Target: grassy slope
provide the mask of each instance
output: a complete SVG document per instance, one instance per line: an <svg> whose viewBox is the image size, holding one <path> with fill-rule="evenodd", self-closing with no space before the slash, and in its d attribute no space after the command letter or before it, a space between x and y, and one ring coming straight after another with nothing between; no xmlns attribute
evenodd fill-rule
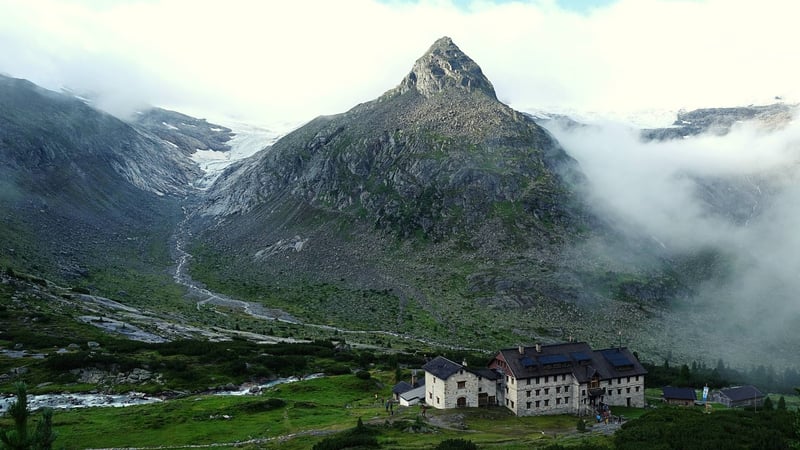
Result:
<svg viewBox="0 0 800 450"><path fill-rule="evenodd" d="M157 404L124 408L80 410L55 413L54 424L59 434L57 445L67 448L174 446L219 443L221 448L232 448L233 443L259 439L258 448L305 449L332 433L354 426L360 416L365 423L378 427L383 448L430 448L445 439L462 437L490 447L515 448L537 447L555 442L564 443L575 442L575 418L568 416L516 418L502 408L487 410L472 409L459 411L468 430L442 428L422 433L404 431L416 423L419 407L397 408L393 417L387 414L384 406L373 399L376 392L383 399L390 395L390 374L384 372L369 380L361 380L352 375L336 376L279 386L258 397L202 396L185 398ZM265 398L280 398L286 401L285 406L266 411ZM453 411L428 411L432 417L451 416ZM607 443L607 438L595 436L588 439ZM280 438L300 433L301 437L285 440Z"/></svg>
<svg viewBox="0 0 800 450"><path fill-rule="evenodd" d="M645 442L652 444L654 429L666 439L673 439L670 434L685 429L701 430L684 442L695 442L699 445L713 438L754 443L761 435L775 443L787 435L785 418L739 410L716 411L710 415L702 414L698 408L659 408L654 411L618 408L614 411L631 418L620 437L613 438L603 434L604 425L589 424L589 434L575 432L576 418L571 416L515 417L504 409L429 410L429 420L418 422L419 407L395 408L395 414L390 416L381 403L374 400L376 392L381 399L390 396L392 373L376 371L372 379L362 380L350 374L304 381L276 387L259 396L236 397L224 396L194 396L157 404L125 408L58 411L53 420L59 435L57 446L67 448L147 447L175 448L185 445L218 445L211 448L234 448L234 444L250 442L238 448L306 449L333 433L353 427L359 418L377 431L379 443L386 449L427 449L448 438L461 438L471 440L483 448L526 449L558 444L567 447L588 443L613 448L612 438L623 447ZM411 428L420 424L423 432L410 432ZM282 399L285 403L270 403L267 399ZM7 425L9 419L2 419L0 424Z"/></svg>

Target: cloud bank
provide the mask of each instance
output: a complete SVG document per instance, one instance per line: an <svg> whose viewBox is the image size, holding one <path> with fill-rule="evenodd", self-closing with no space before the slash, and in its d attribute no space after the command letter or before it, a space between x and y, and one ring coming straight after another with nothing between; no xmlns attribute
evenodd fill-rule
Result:
<svg viewBox="0 0 800 450"><path fill-rule="evenodd" d="M703 350L737 363L794 364L792 349L799 345L795 332L800 322L800 277L800 233L800 209L800 123L792 121L782 129L770 131L754 123L738 124L725 136L705 135L677 140L647 142L640 139L638 130L616 123L605 122L571 129L548 126L567 151L578 160L588 180L589 201L601 216L609 219L628 236L640 235L659 244L673 261L711 249L723 257L703 265L700 269L715 272L717 276L696 288L688 298L674 300L671 306L681 324L664 323L665 336L694 344L696 359ZM606 260L618 261L625 250L603 248ZM648 270L634 263L628 270Z"/></svg>
<svg viewBox="0 0 800 450"><path fill-rule="evenodd" d="M608 112L738 105L766 101L777 96L799 99L800 64L795 59L794 21L800 6L790 1L767 0L760 2L645 0L620 0L581 12L564 10L554 1L509 2L501 1L379 1L375 0L266 2L254 0L233 0L225 3L182 0L79 1L41 0L0 0L0 72L34 81L50 88L70 87L97 95L102 106L120 115L145 103L174 108L201 115L222 115L261 121L306 121L320 114L334 114L374 98L398 83L433 40L447 34L484 69L502 100L523 111L533 108Z"/></svg>

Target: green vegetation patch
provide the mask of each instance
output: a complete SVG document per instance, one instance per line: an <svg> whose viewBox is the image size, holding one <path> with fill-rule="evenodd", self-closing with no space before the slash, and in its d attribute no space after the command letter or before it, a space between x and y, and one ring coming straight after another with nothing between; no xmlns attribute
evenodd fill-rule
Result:
<svg viewBox="0 0 800 450"><path fill-rule="evenodd" d="M757 449L789 449L788 440L796 438L794 428L795 418L793 414L778 411L774 412L765 411L757 412L734 409L705 414L701 409L681 408L660 408L644 415L639 419L624 424L621 430L616 433L614 441L616 448L621 450L658 449Z"/></svg>

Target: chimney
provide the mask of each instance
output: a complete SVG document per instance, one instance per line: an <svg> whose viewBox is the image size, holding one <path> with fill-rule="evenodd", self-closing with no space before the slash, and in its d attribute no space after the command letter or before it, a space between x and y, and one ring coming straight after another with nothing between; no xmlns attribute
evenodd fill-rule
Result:
<svg viewBox="0 0 800 450"><path fill-rule="evenodd" d="M524 355L525 354L525 350L524 346L520 344L518 347L518 351L520 355Z"/></svg>
<svg viewBox="0 0 800 450"><path fill-rule="evenodd" d="M539 343L538 342L535 346L536 352L539 353L541 352L541 344Z"/></svg>
<svg viewBox="0 0 800 450"><path fill-rule="evenodd" d="M417 382L416 378L417 372L415 368L414 370L412 370L411 382L411 386L413 387L417 387Z"/></svg>

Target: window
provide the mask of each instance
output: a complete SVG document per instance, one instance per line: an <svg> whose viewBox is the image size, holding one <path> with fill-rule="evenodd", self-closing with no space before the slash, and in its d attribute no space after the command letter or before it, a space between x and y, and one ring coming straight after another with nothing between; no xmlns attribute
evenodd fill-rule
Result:
<svg viewBox="0 0 800 450"><path fill-rule="evenodd" d="M531 391L526 391L526 397L530 397L531 395Z"/></svg>
<svg viewBox="0 0 800 450"><path fill-rule="evenodd" d="M506 400L506 406L510 405L509 404L509 400L507 398Z"/></svg>
<svg viewBox="0 0 800 450"><path fill-rule="evenodd" d="M561 398L556 398L556 404L559 405L560 405L561 401Z"/></svg>
<svg viewBox="0 0 800 450"><path fill-rule="evenodd" d="M566 379L566 374L562 374L562 381L565 381Z"/></svg>
<svg viewBox="0 0 800 450"><path fill-rule="evenodd" d="M549 395L549 388L545 388L544 390L544 394L547 395Z"/></svg>
<svg viewBox="0 0 800 450"><path fill-rule="evenodd" d="M617 389L617 394L620 395L622 394L622 390L621 389Z"/></svg>
<svg viewBox="0 0 800 450"><path fill-rule="evenodd" d="M509 383L510 381L510 379L508 375L506 377L506 382Z"/></svg>
<svg viewBox="0 0 800 450"><path fill-rule="evenodd" d="M436 399L436 403L438 404L440 403L440 399L437 395Z"/></svg>
<svg viewBox="0 0 800 450"><path fill-rule="evenodd" d="M530 381L532 380L528 379L530 378L526 379L526 385L530 385L531 383Z"/></svg>
<svg viewBox="0 0 800 450"><path fill-rule="evenodd" d="M627 378L627 383L630 383L631 382L631 378L629 375Z"/></svg>
<svg viewBox="0 0 800 450"><path fill-rule="evenodd" d="M526 402L526 408L529 409L531 408L531 402Z"/></svg>
<svg viewBox="0 0 800 450"><path fill-rule="evenodd" d="M612 381L614 380L609 379L608 381L608 385L610 386L612 385Z"/></svg>
<svg viewBox="0 0 800 450"><path fill-rule="evenodd" d="M461 375L463 375L463 370L460 370L459 373Z"/></svg>
<svg viewBox="0 0 800 450"><path fill-rule="evenodd" d="M585 389L581 391L581 396L586 396L586 391Z"/></svg>
<svg viewBox="0 0 800 450"><path fill-rule="evenodd" d="M621 385L622 378L618 378L617 381L618 386L620 383Z"/></svg>
<svg viewBox="0 0 800 450"><path fill-rule="evenodd" d="M433 399L433 395L432 392L429 392L428 395L429 395L429 399Z"/></svg>
<svg viewBox="0 0 800 450"><path fill-rule="evenodd" d="M639 392L640 390L640 386L636 386L635 389L636 392Z"/></svg>
<svg viewBox="0 0 800 450"><path fill-rule="evenodd" d="M540 389L536 389L535 391L535 395L538 396L539 396L541 391Z"/></svg>
<svg viewBox="0 0 800 450"><path fill-rule="evenodd" d="M626 393L630 393L631 392L631 388L629 387L626 388Z"/></svg>
<svg viewBox="0 0 800 450"><path fill-rule="evenodd" d="M544 406L549 406L549 399L545 399L547 400L544 400Z"/></svg>
<svg viewBox="0 0 800 450"><path fill-rule="evenodd" d="M556 393L560 393L561 391L561 387L559 386L557 387L556 388Z"/></svg>
<svg viewBox="0 0 800 450"><path fill-rule="evenodd" d="M538 384L540 383L540 378L538 377L535 378L535 383Z"/></svg>
<svg viewBox="0 0 800 450"><path fill-rule="evenodd" d="M544 379L544 383L548 383L549 380L549 376L545 376Z"/></svg>
<svg viewBox="0 0 800 450"><path fill-rule="evenodd" d="M564 386L564 391L566 394L569 390L569 386Z"/></svg>
<svg viewBox="0 0 800 450"><path fill-rule="evenodd" d="M482 392L482 387L479 387L478 390L478 392Z"/></svg>
<svg viewBox="0 0 800 450"><path fill-rule="evenodd" d="M512 385L513 384L514 384L515 379L513 377L510 379Z"/></svg>
<svg viewBox="0 0 800 450"><path fill-rule="evenodd" d="M568 402L568 397L564 397L564 403L567 404Z"/></svg>
<svg viewBox="0 0 800 450"><path fill-rule="evenodd" d="M436 377L433 377L433 382L435 385L436 381Z"/></svg>
<svg viewBox="0 0 800 450"><path fill-rule="evenodd" d="M513 410L514 406L514 402L512 399L511 403L511 407Z"/></svg>
<svg viewBox="0 0 800 450"><path fill-rule="evenodd" d="M466 387L466 381L458 381L457 384L457 388L460 389L465 389Z"/></svg>
<svg viewBox="0 0 800 450"><path fill-rule="evenodd" d="M535 407L538 408L540 407L540 401L538 400L536 401L535 402Z"/></svg>
<svg viewBox="0 0 800 450"><path fill-rule="evenodd" d="M635 381L639 381L639 375L636 375L635 377Z"/></svg>

